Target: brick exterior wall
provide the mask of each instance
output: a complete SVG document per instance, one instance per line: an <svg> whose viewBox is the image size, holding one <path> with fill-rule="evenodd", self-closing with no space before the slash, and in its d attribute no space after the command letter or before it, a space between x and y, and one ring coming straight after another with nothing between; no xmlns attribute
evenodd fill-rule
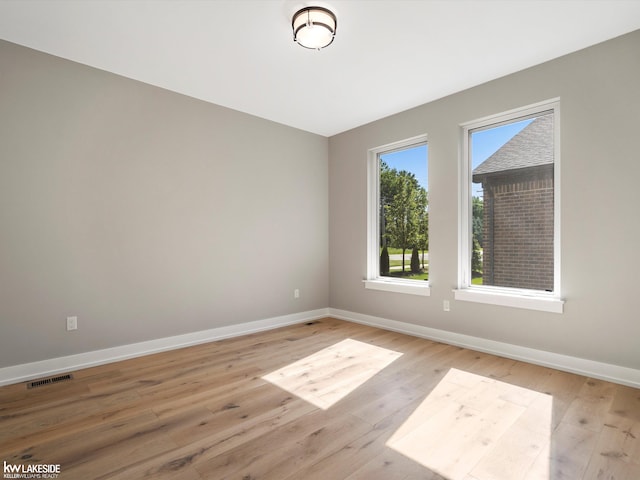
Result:
<svg viewBox="0 0 640 480"><path fill-rule="evenodd" d="M499 286L552 291L554 286L554 212L553 165L545 165L506 172L483 175L482 182L484 191L483 258L483 284Z"/></svg>

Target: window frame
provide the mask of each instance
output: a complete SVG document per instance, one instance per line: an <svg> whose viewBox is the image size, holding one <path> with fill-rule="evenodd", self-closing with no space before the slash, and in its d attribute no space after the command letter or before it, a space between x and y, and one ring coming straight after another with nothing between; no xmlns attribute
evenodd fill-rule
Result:
<svg viewBox="0 0 640 480"><path fill-rule="evenodd" d="M379 219L380 201L380 156L384 154L428 144L427 135L423 134L407 139L373 148L368 150L367 165L367 184L368 188L367 211L367 272L364 284L366 289L425 296L430 296L430 281L405 279L381 276L379 267L380 261L379 245L380 231ZM427 170L429 162L427 157Z"/></svg>
<svg viewBox="0 0 640 480"><path fill-rule="evenodd" d="M461 147L459 167L459 217L458 286L454 291L454 298L458 300L536 310L563 314L564 301L561 297L560 222L560 99L556 98L524 107L466 122L460 125L460 143ZM471 280L472 232L472 187L471 183L472 169L470 137L473 131L492 128L537 116L549 112L554 112L554 178L553 182L554 192L554 285L553 292L516 288L482 285L472 285Z"/></svg>

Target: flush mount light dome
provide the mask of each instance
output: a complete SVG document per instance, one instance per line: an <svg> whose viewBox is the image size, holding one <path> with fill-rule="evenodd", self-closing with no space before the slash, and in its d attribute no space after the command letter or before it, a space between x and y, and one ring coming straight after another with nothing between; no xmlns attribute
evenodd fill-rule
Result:
<svg viewBox="0 0 640 480"><path fill-rule="evenodd" d="M336 16L328 9L321 7L306 7L296 12L293 17L292 22L294 41L306 48L319 50L331 44L335 35L337 24Z"/></svg>

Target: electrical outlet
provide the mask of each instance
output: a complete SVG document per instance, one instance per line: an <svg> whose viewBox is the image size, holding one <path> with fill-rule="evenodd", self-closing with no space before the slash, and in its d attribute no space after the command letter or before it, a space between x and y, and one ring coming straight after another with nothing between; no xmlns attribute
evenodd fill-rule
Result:
<svg viewBox="0 0 640 480"><path fill-rule="evenodd" d="M443 303L443 308L446 312L450 311L450 301L448 300L444 300Z"/></svg>
<svg viewBox="0 0 640 480"><path fill-rule="evenodd" d="M300 298L300 290L298 289L294 289L294 299L296 299Z"/></svg>
<svg viewBox="0 0 640 480"><path fill-rule="evenodd" d="M73 330L77 330L78 326L78 320L77 316L71 316L66 318L66 330L69 331Z"/></svg>

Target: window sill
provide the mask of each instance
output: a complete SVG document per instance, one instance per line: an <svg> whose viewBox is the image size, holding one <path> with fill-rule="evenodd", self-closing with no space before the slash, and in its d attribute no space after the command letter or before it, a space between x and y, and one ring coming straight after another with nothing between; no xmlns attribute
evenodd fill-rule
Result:
<svg viewBox="0 0 640 480"><path fill-rule="evenodd" d="M521 294L502 291L487 291L465 288L463 289L454 289L454 298L458 300L519 308L549 312L556 313L563 313L564 300L555 297L542 295L538 296Z"/></svg>
<svg viewBox="0 0 640 480"><path fill-rule="evenodd" d="M375 290L417 295L424 296L430 296L430 286L425 280L423 286L420 281L387 280L385 279L373 279L371 280L364 280L365 288Z"/></svg>

